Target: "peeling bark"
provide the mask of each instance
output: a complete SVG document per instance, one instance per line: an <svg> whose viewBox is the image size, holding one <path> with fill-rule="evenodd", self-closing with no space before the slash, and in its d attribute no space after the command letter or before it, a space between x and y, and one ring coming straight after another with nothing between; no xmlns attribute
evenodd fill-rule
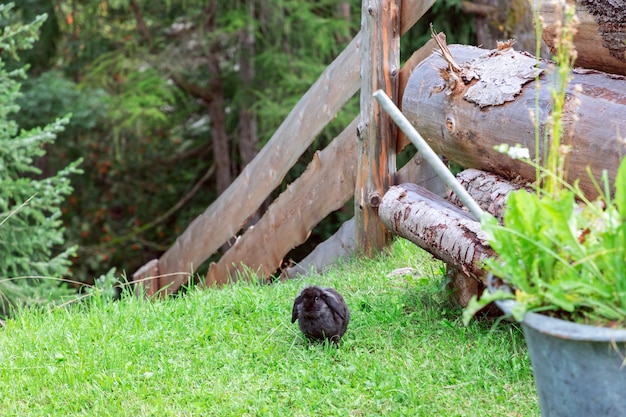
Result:
<svg viewBox="0 0 626 417"><path fill-rule="evenodd" d="M574 38L574 42L577 52L576 66L579 66L616 74L626 75L626 7L623 1L607 0L576 0L576 15L580 22L577 33ZM542 37L550 50L554 51L557 24L561 19L560 9L562 0L542 0L540 8L540 13L544 22ZM575 1L568 0L568 4Z"/></svg>
<svg viewBox="0 0 626 417"><path fill-rule="evenodd" d="M514 182L508 181L497 175L476 169L468 169L457 174L456 178L483 210L495 216L498 220L502 221L502 217L508 196L511 192L525 187L522 182ZM448 195L448 201L458 207L463 207L462 203L454 193L450 192Z"/></svg>
<svg viewBox="0 0 626 417"><path fill-rule="evenodd" d="M540 138L544 137L546 123L552 110L552 102L550 96L551 77L545 73L540 76L540 88L538 93L534 82L522 83L532 72L519 77L519 91L499 91L507 83L485 83L487 90L479 104L469 102L464 96L477 81L469 78L465 72L478 59L483 59L483 64L494 58L494 64L503 65L499 53L468 46L449 46L453 59L463 70L458 74L445 69L448 64L435 53L425 60L412 72L403 99L403 112L417 130L437 153L467 168L478 168L510 178L521 176L526 182L535 181L535 168L519 160L513 160L495 150L495 146L503 144L528 148L531 156L535 155L535 124L529 114L535 111L536 95L539 94L539 112L535 117L540 127ZM614 180L621 157L626 151L623 139L626 128L626 77L579 69L574 71L563 115L565 138L571 138L572 151L569 156L568 179L580 179L580 188L591 198L598 194L587 173L588 166L595 178L600 178L602 170L607 169L610 183ZM581 85L582 93L578 94L579 106L573 98L575 84ZM538 152L541 156L546 148L542 138ZM514 54L510 60L515 62L521 54ZM513 97L513 101L504 101L503 97ZM483 71L489 75L494 74L484 67ZM548 65L542 62L541 69Z"/></svg>
<svg viewBox="0 0 626 417"><path fill-rule="evenodd" d="M454 265L464 272L467 276L482 282L485 275L481 265L484 260L495 255L488 243L478 221L474 220L469 214L427 190L414 184L406 183L390 188L383 198L379 210L381 221L396 234L409 240L446 263Z"/></svg>

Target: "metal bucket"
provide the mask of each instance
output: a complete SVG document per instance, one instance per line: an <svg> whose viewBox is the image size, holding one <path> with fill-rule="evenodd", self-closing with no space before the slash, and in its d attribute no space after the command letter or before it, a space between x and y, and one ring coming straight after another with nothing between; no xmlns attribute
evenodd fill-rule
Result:
<svg viewBox="0 0 626 417"><path fill-rule="evenodd" d="M534 313L527 313L522 323L535 379L542 417L589 417L593 416L620 417L626 416L626 329L613 329L580 324L549 317ZM510 312L515 302L510 300L495 302L506 314Z"/></svg>

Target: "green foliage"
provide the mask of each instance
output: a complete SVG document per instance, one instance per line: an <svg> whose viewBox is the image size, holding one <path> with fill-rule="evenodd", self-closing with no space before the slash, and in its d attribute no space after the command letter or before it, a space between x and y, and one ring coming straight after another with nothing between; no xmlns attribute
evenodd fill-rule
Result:
<svg viewBox="0 0 626 417"><path fill-rule="evenodd" d="M68 114L72 115L65 128L60 134L64 137L71 136L75 137L97 127L104 117L106 108L104 105L105 91L85 88L81 89L72 81L64 77L62 73L56 70L50 70L37 77L30 77L22 83L21 94L16 101L20 108L19 112L13 115L14 119L21 128L30 129L40 125L49 123ZM70 143L63 142L65 149L69 150Z"/></svg>
<svg viewBox="0 0 626 417"><path fill-rule="evenodd" d="M516 319L521 320L527 311L541 311L564 312L574 320L589 322L614 322L626 326L626 268L624 264L626 257L626 205L605 195L596 202L579 207L576 202L576 192L569 190L562 190L557 197L532 193L522 190L513 193L509 196L502 226L492 217L483 219L483 229L499 258L487 261L487 269L514 287L515 293L502 293L503 298L515 299L518 303L513 312ZM616 188L626 183L626 159L620 166Z"/></svg>
<svg viewBox="0 0 626 417"><path fill-rule="evenodd" d="M73 192L68 177L78 171L78 161L70 164L53 175L43 178L39 177L41 171L34 162L45 155L45 147L52 143L67 123L67 119L59 119L41 128L21 129L9 117L20 109L15 103L19 93L19 84L16 77L24 77L24 69L7 71L4 60L0 59L0 156L0 292L1 298L0 313L5 315L12 304L40 304L65 293L57 281L47 278L66 276L69 272L70 258L77 251L75 247L63 249L64 241L60 207L66 196ZM13 58L17 58L17 50L30 47L36 38L36 31L44 20L40 17L30 24L9 24L0 35L0 44ZM10 21L11 5L0 5L0 13L5 20ZM38 277L45 277L43 281Z"/></svg>
<svg viewBox="0 0 626 417"><path fill-rule="evenodd" d="M434 30L438 33L443 31L446 35L446 40L448 44L461 44L472 45L476 43L475 39L476 31L473 21L473 17L461 10L461 6L462 0L437 0L421 19L403 36L401 44L401 54L403 59L408 59L412 53L431 39L430 24L432 23Z"/></svg>
<svg viewBox="0 0 626 417"><path fill-rule="evenodd" d="M30 22L38 19L45 19L38 29L38 37L29 49L20 51L19 57L20 63L13 60L7 60L7 68L13 68L20 67L25 63L27 63L29 75L32 76L39 73L49 67L57 54L57 50L56 46L61 34L55 13L53 0L19 0L15 5L12 11L14 21ZM19 15L19 19L15 17Z"/></svg>
<svg viewBox="0 0 626 417"><path fill-rule="evenodd" d="M266 143L303 94L360 29L361 0L349 0L350 12L345 16L335 0L274 0L226 2L207 2L203 0L135 1L149 36L142 29L129 0L54 2L55 22L60 27L60 36L54 35L57 53L52 62L24 83L24 95L18 102L23 111L13 116L20 125L29 128L46 124L71 112L73 117L57 140L58 146L48 149L46 171L60 171L70 159L83 158L84 175L73 180L75 191L63 206L67 241L79 246L73 271L76 279L88 282L113 267L131 272L150 259L160 256L199 213L216 199L215 178L203 176L213 167L212 146L213 121L207 116L207 97L212 95L212 81L219 77L224 97L223 109L227 132L231 173L237 175L243 168L239 148L242 108L256 121L258 149ZM436 2L432 13L422 19L423 30L417 27L402 39L402 48L411 52L422 46L417 35L429 37L428 22L433 21L438 30L449 30L449 39L464 41L473 20L459 12L459 1L443 0ZM315 151L327 145L358 113L358 93L319 136L287 175L275 195L304 171ZM301 256L336 230L340 222L351 216L351 204L315 228L308 248L301 248ZM49 10L50 0L28 0L29 10ZM242 69L246 56L252 69L251 80L245 80ZM215 28L207 29L210 5L215 5ZM218 58L219 73L209 71L208 58ZM241 40L250 34L255 42L249 51Z"/></svg>

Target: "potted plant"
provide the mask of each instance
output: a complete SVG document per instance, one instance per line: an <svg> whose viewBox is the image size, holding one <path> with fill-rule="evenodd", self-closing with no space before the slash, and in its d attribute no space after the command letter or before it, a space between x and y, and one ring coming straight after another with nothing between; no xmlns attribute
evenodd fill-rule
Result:
<svg viewBox="0 0 626 417"><path fill-rule="evenodd" d="M498 257L490 260L485 264L490 274L490 291L479 300L472 300L464 313L467 322L478 309L495 300L500 308L522 324L528 348L543 416L626 416L626 159L621 162L615 183L615 197L602 193L598 200L579 205L574 197L583 195L572 189L564 189L553 195L538 192L516 191L508 199L502 226L493 217L483 216L482 227Z"/></svg>
<svg viewBox="0 0 626 417"><path fill-rule="evenodd" d="M621 162L612 188L606 173L595 183L599 197L592 201L575 185L566 182L568 146L563 145L561 117L569 75L575 55L571 41L573 35L572 12L566 12L566 18L557 49L555 72L556 86L552 92L553 108L551 124L547 129L550 140L549 151L541 166L516 148L514 155L520 155L538 169L534 192L519 190L509 195L502 225L494 217L486 215L481 218L482 227L498 257L485 262L490 275L489 290L478 300L474 298L464 312L464 321L468 322L478 309L493 301L522 325L530 354L542 416L626 416L626 159Z"/></svg>

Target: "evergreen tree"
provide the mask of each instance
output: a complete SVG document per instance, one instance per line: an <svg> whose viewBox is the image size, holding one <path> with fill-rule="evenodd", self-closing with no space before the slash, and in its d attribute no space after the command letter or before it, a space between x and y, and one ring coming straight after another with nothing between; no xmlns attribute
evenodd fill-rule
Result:
<svg viewBox="0 0 626 417"><path fill-rule="evenodd" d="M46 19L45 15L38 16L33 22L25 24L17 22L13 4L0 5L0 16L3 26L0 33L0 136L0 311L4 316L12 305L35 305L45 303L70 292L58 278L68 275L75 248L60 249L64 243L60 206L72 190L69 178L71 174L80 172L77 166L80 161L72 163L54 175L42 179L41 171L36 165L36 161L45 155L45 148L54 142L57 134L63 130L68 118L62 118L41 128L21 129L11 117L20 110L15 103L20 93L20 78L25 79L25 68L9 70L6 65L7 58L18 62L18 51L31 48L37 37L38 30Z"/></svg>

